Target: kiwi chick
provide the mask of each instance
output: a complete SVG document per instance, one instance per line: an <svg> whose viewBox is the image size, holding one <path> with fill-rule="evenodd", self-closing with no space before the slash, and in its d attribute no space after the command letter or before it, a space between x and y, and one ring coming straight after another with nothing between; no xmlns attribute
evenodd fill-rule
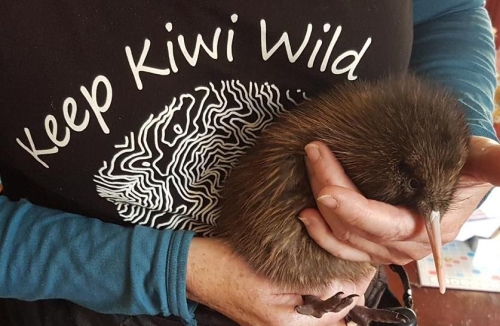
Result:
<svg viewBox="0 0 500 326"><path fill-rule="evenodd" d="M313 141L321 141L331 149L349 177L367 198L403 206L413 210L425 219L430 238L440 221L452 202L461 170L467 159L470 135L465 116L458 100L449 91L411 75L404 75L371 82L346 83L283 114L262 132L255 145L242 156L226 181L222 193L220 217L217 222L217 233L256 271L287 291L306 294L326 287L335 279L356 281L369 274L373 267L370 263L343 260L328 253L314 242L297 217L304 208L316 208L316 202L311 190L304 160L304 146ZM350 297L335 296L328 308L317 298L306 296L306 309L302 307L297 311L319 317L327 311L339 311L353 301ZM373 320L400 322L400 316L372 316L370 311L359 308L352 310L348 318L364 325ZM439 255L440 241L431 238L434 247L439 248L432 252Z"/></svg>

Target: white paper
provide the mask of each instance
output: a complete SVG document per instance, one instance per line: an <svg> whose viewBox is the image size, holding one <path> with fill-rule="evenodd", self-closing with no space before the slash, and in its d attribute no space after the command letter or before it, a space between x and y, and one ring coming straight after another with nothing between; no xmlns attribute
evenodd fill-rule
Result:
<svg viewBox="0 0 500 326"><path fill-rule="evenodd" d="M490 238L500 227L500 187L496 187L490 194L486 201L478 208L471 217L462 227L456 239L459 241L466 241L473 237Z"/></svg>

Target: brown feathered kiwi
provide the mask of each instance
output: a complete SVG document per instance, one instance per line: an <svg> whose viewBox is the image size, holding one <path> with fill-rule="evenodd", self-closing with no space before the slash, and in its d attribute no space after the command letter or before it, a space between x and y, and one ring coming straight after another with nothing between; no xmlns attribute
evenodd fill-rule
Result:
<svg viewBox="0 0 500 326"><path fill-rule="evenodd" d="M405 75L372 82L355 82L347 83L304 103L282 115L261 134L255 145L242 156L226 181L222 194L220 217L217 222L217 231L253 269L287 291L306 294L325 287L335 279L357 281L372 270L371 263L347 261L334 257L315 243L297 217L303 208L316 208L316 203L310 188L304 157L304 146L313 141L320 141L328 145L358 188L367 198L408 207L428 220L432 214L438 212L442 216L448 209L454 195L461 170L468 154L469 132L463 111L455 96L441 87L411 75Z"/></svg>

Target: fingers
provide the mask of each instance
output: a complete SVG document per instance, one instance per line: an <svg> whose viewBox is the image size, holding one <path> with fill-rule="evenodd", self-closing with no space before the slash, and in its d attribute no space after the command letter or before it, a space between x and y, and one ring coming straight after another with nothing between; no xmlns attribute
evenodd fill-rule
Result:
<svg viewBox="0 0 500 326"><path fill-rule="evenodd" d="M352 189L356 189L355 185L345 173L339 161L335 157L329 148L321 142L313 142L304 147L307 154L306 165L308 168L309 177L313 193L317 196L318 192L324 187L328 185L336 185Z"/></svg>
<svg viewBox="0 0 500 326"><path fill-rule="evenodd" d="M361 195L351 180L345 173L340 163L335 157L328 147L320 142L313 142L305 147L307 155L306 163L313 192L317 200L318 208L321 214L315 210L306 210L300 214L303 222L310 221L306 227L309 234L320 246L333 255L342 259L357 261L370 261L379 263L408 262L412 259L397 250L390 250L387 246L389 241L395 242L417 236L427 242L422 222L419 226L414 216L407 210L376 201L368 200Z"/></svg>
<svg viewBox="0 0 500 326"><path fill-rule="evenodd" d="M409 210L372 200L368 200L361 195L351 180L345 173L342 167L328 147L320 142L312 142L305 147L307 154L306 163L308 167L311 185L321 213L337 238L344 241L349 238L352 227L368 232L368 236L385 239L404 240L413 235L417 231L423 230L423 224L418 224L414 215Z"/></svg>
<svg viewBox="0 0 500 326"><path fill-rule="evenodd" d="M358 297L353 298L353 302L347 307L337 313L330 312L325 314L319 319L309 316L300 315L296 313L292 306L288 304L289 300L283 301L282 299L278 299L278 301L283 302L279 306L280 321L272 323L274 325L305 325L318 326L322 325L329 326L345 325L345 323L341 321L354 305L364 305L364 294L376 272L374 268L372 272L356 282L346 281L334 280L328 288L318 292L312 292L311 295L317 296L323 300L325 300L335 295L340 291L344 293L343 297L353 294L357 294ZM299 304L303 304L302 299L299 299ZM296 299L292 301L295 303Z"/></svg>
<svg viewBox="0 0 500 326"><path fill-rule="evenodd" d="M337 238L341 240L347 241L351 235L351 228L355 228L359 231L363 232L368 238L397 241L405 240L415 235L418 230L423 228L422 223L418 223L418 218L410 211L401 207L394 206L373 200L368 200L356 191L336 186L329 186L321 190L317 201L319 210ZM332 198L337 204L332 206Z"/></svg>
<svg viewBox="0 0 500 326"><path fill-rule="evenodd" d="M413 260L427 255L429 251L427 234L424 227L423 220L407 209L372 200L368 200L356 191L336 186L329 186L320 191L318 201L318 207L334 238L343 244L354 248L370 257L372 262L383 264L395 263L400 264L405 264ZM334 198L336 202L336 207L329 206L329 201L324 202L326 197ZM352 255L353 250L349 250L351 260L362 255ZM322 244L328 242L332 243L335 241L331 240L322 240ZM313 233L317 230L308 229L309 233ZM326 250L335 254L335 250ZM421 243L426 245L417 247Z"/></svg>
<svg viewBox="0 0 500 326"><path fill-rule="evenodd" d="M281 308L279 312L281 321L277 323L272 322L270 325L297 326L307 325L316 326L329 326L346 325L342 320L352 308L355 304L355 301L352 304L338 312L329 312L325 314L320 318L316 318L312 316L304 315L300 314L295 311L295 306L285 306Z"/></svg>
<svg viewBox="0 0 500 326"><path fill-rule="evenodd" d="M421 258L428 255L430 248L413 242L403 243L405 242L397 242L398 248L404 248L406 251L400 251L390 246L396 245L395 241L382 242L369 240L366 236L361 236L356 233L352 233L348 240L339 240L333 233L319 212L313 209L307 209L302 212L300 219L304 222L308 233L315 242L329 253L341 259L353 261L367 261L379 264L387 264L394 263L402 265L406 264L413 260ZM407 251L413 253L410 255L406 254Z"/></svg>
<svg viewBox="0 0 500 326"><path fill-rule="evenodd" d="M337 239L333 234L331 229L316 209L306 209L301 214L300 218L308 230L309 234L318 245L334 256L345 260L358 261L372 261L370 255L351 246Z"/></svg>
<svg viewBox="0 0 500 326"><path fill-rule="evenodd" d="M470 144L470 153L466 165L464 169L465 173L472 175L480 181L486 182L500 187L500 144L490 139L484 137L472 136Z"/></svg>
<svg viewBox="0 0 500 326"><path fill-rule="evenodd" d="M339 258L357 261L369 260L380 263L388 262L402 264L424 257L430 253L430 248L422 219L414 213L406 209L367 199L361 195L332 153L326 146L317 141L306 146L307 157L306 162L313 192L317 201L319 212L312 210L303 211L301 218L307 218L306 228L311 237L326 250ZM490 139L474 136L471 140L471 150L461 178L462 184L454 201L458 209L451 209L445 216L442 222L443 239L448 242L455 238L459 228L470 215L489 188L491 184L500 186L500 145Z"/></svg>

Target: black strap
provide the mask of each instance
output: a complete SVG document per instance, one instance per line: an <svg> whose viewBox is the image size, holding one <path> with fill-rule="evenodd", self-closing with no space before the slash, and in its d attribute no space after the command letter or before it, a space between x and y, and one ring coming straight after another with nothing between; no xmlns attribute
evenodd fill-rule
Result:
<svg viewBox="0 0 500 326"><path fill-rule="evenodd" d="M405 307L411 309L413 309L413 299L411 287L409 278L407 273L403 266L391 264L390 266L389 266L392 271L396 272L399 276L403 285L404 290L403 297L403 302Z"/></svg>

